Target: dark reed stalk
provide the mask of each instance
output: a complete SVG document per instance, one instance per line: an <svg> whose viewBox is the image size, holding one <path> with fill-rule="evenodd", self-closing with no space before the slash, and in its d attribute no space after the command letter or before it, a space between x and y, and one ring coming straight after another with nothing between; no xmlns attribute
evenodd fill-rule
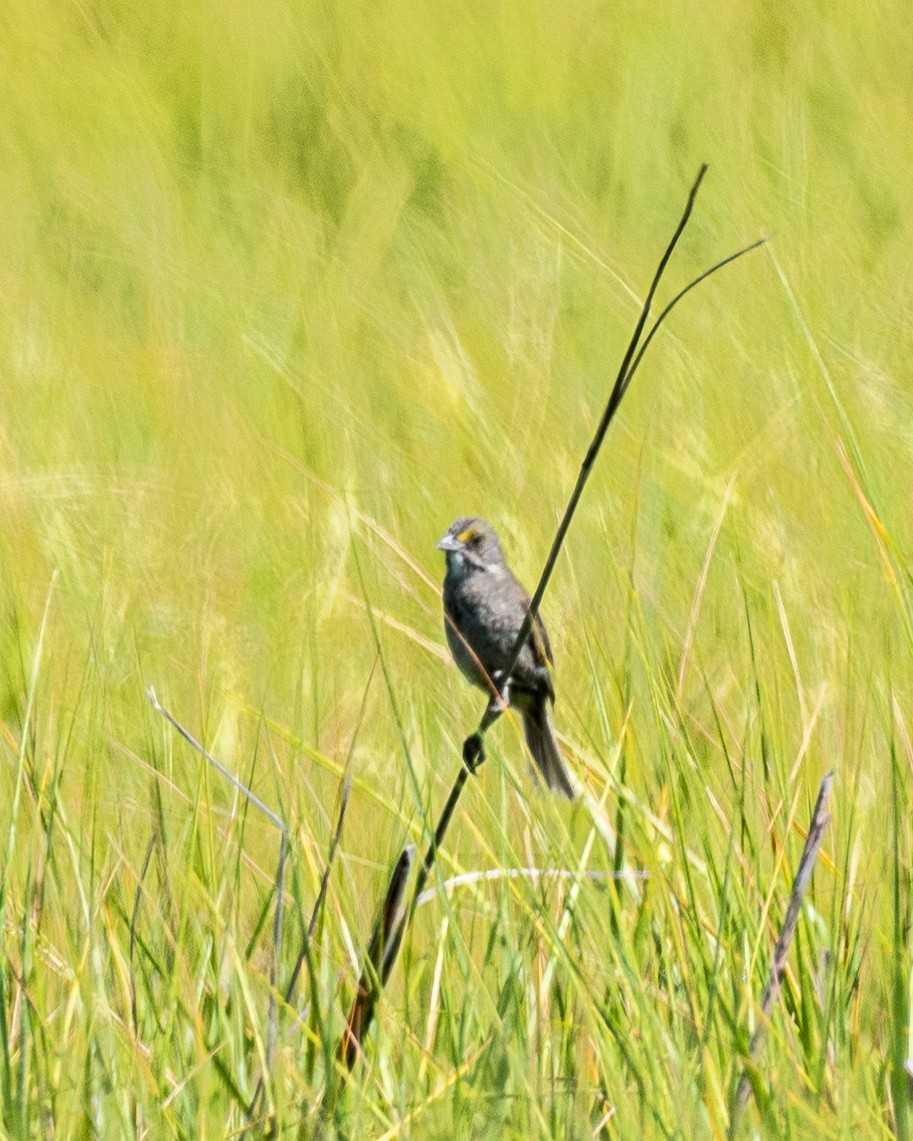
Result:
<svg viewBox="0 0 913 1141"><path fill-rule="evenodd" d="M650 342L660 326L680 299L708 277L761 244L764 238L717 262L682 289L664 309L641 344L641 338L649 317L654 297L668 263L691 215L698 190L708 167L703 163L691 188L683 214L659 263L596 431L584 458L577 480L558 528L538 584L504 672L504 677L510 677L532 628L570 524L610 425ZM397 926L389 935L389 948L382 959L385 970L375 973L375 986L385 984L401 944L406 924L414 913L416 902L423 891L469 775L484 759L483 738L486 731L503 711L504 705L492 699L486 707L476 731L463 744L463 764L458 772L417 875L409 908L402 913ZM351 1009L339 1055L351 1067L358 1056L375 1008L377 995L373 990L363 994L360 985ZM372 934L370 946L374 948L383 937L379 923ZM394 873L394 883L400 872L402 855Z"/></svg>

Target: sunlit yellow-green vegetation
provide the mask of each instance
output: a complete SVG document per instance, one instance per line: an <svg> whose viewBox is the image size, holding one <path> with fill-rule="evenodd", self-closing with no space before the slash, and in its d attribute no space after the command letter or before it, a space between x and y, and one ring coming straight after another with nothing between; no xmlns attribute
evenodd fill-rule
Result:
<svg viewBox="0 0 913 1141"><path fill-rule="evenodd" d="M905 5L558 3L161 3L23 0L0 17L0 540L2 628L0 1106L5 1137L220 1137L240 1134L264 1059L270 994L285 993L326 867L347 764L353 787L327 894L292 1004L282 1005L263 1106L281 1137L723 1137L819 780L834 769L833 814L740 1129L769 1137L908 1137L913 650L911 582L913 136L908 119L913 32ZM657 262L703 160L711 167L658 302L717 259L766 232L770 243L690 294L655 341L610 433L543 604L558 662L556 721L581 794L571 807L536 790L510 718L491 731L486 765L467 787L360 1061L343 1090L333 1059L379 898L404 844L425 845L482 705L444 653L436 540L458 514L479 513L496 525L517 574L534 584ZM279 835L147 702L146 688L288 824L291 841L276 988L269 984Z"/></svg>

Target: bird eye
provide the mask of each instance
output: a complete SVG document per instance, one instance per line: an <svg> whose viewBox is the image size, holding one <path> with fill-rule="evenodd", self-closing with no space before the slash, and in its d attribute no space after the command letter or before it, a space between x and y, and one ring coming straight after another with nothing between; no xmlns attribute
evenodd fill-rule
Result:
<svg viewBox="0 0 913 1141"><path fill-rule="evenodd" d="M470 527L461 532L457 537L458 541L467 544L476 542L480 537L480 533L474 528Z"/></svg>

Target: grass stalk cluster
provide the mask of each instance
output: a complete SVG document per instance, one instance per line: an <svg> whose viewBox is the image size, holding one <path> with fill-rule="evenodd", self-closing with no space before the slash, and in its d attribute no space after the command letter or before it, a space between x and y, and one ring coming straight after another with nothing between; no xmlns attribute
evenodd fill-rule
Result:
<svg viewBox="0 0 913 1141"><path fill-rule="evenodd" d="M279 1137L726 1137L741 1073L752 1087L738 1130L770 1137L910 1138L913 605L908 477L913 439L909 286L913 150L908 124L906 11L695 4L684 14L587 0L419 11L396 0L370 5L52 3L30 0L3 13L0 54L0 1132L11 1137L240 1137L253 1099ZM536 791L510 714L486 735L487 763L466 787L377 1009L366 1056L341 1088L337 1050L372 923L399 852L427 845L478 709L444 647L435 539L461 513L490 518L519 577L534 584L644 297L639 294L700 161L711 173L675 258L680 282L767 230L768 245L678 305L653 343L595 467L542 604L557 658L555 724L583 795L570 807ZM769 1019L760 1006L822 779L831 770L830 818ZM146 700L147 688L287 828L282 939L273 951L280 830L198 756Z"/></svg>

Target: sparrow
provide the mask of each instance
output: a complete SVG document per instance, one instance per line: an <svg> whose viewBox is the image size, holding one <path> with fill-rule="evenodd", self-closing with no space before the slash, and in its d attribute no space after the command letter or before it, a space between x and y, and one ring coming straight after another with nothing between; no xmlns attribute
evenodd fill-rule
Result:
<svg viewBox="0 0 913 1141"><path fill-rule="evenodd" d="M509 677L504 676L512 650L528 612L530 597L507 565L495 530L481 518L460 517L436 545L446 556L443 601L447 642L456 664L467 679L489 695L491 712L506 704L520 712L527 745L541 776L549 788L573 800L574 793L550 721L548 707L556 698L550 670L552 657L547 631L539 615ZM481 758L481 739L469 753Z"/></svg>

